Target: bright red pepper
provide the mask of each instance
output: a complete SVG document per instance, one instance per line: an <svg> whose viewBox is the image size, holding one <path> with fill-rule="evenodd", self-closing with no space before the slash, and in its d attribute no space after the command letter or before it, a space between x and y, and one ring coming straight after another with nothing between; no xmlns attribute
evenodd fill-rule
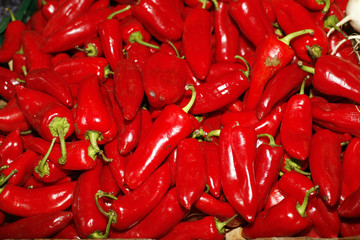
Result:
<svg viewBox="0 0 360 240"><path fill-rule="evenodd" d="M340 198L342 182L341 161L341 145L340 140L338 135L329 130L325 129L317 132L313 135L310 149L309 162L312 177L314 184L319 185L319 189L321 197L325 200L326 204L330 206L334 206L338 202Z"/></svg>
<svg viewBox="0 0 360 240"><path fill-rule="evenodd" d="M150 48L146 46L140 44L136 42L135 43L129 44L125 44L124 46L125 54L124 52L125 58L132 59L138 66L141 72L144 64L152 54L152 52Z"/></svg>
<svg viewBox="0 0 360 240"><path fill-rule="evenodd" d="M52 16L56 11L60 4L61 3L57 0L47 0L45 4L41 7L42 12L44 16L47 20L51 18Z"/></svg>
<svg viewBox="0 0 360 240"><path fill-rule="evenodd" d="M8 133L3 141L0 146L0 152L1 166L10 164L11 163L20 156L23 152L23 144L20 135L20 129L16 129Z"/></svg>
<svg viewBox="0 0 360 240"><path fill-rule="evenodd" d="M101 173L100 180L100 189L105 192L116 196L119 194L120 194L120 188L117 184L114 177L113 176L111 169L109 165L104 165ZM112 205L112 201L110 201L111 203Z"/></svg>
<svg viewBox="0 0 360 240"><path fill-rule="evenodd" d="M48 21L47 20L44 16L42 12L42 10L36 10L31 16L28 22L28 23L30 27L26 29L28 30L32 30L40 34L41 34Z"/></svg>
<svg viewBox="0 0 360 240"><path fill-rule="evenodd" d="M7 68L3 67L0 67L0 96L6 100L10 100L15 94L15 86L18 85L23 85L16 79L18 78L22 79L20 74L17 73L12 71Z"/></svg>
<svg viewBox="0 0 360 240"><path fill-rule="evenodd" d="M340 236L343 237L352 237L360 235L360 222L358 218L352 219L350 218L346 219L346 218L341 220Z"/></svg>
<svg viewBox="0 0 360 240"><path fill-rule="evenodd" d="M269 193L268 198L265 204L264 209L266 209L271 208L271 207L276 205L280 202L285 199L286 196L280 190L278 185L279 181L276 181L275 185L273 187Z"/></svg>
<svg viewBox="0 0 360 240"><path fill-rule="evenodd" d="M256 111L241 111L237 112L227 112L222 115L221 120L220 122L221 126L226 126L231 127L239 125L242 126L251 128L255 128L255 126L259 121L256 115Z"/></svg>
<svg viewBox="0 0 360 240"><path fill-rule="evenodd" d="M349 143L346 148L347 149L343 152L342 167L343 171L342 175L343 177L343 181L349 186L349 190L352 192L356 191L356 190L360 185L360 177L356 170L360 162L358 159L359 157L358 153L360 146L360 138L356 137L354 137Z"/></svg>
<svg viewBox="0 0 360 240"><path fill-rule="evenodd" d="M124 125L124 130L118 134L118 150L121 155L126 155L130 153L137 147L140 140L142 115L141 111L138 111L134 118L130 120L125 120Z"/></svg>
<svg viewBox="0 0 360 240"><path fill-rule="evenodd" d="M60 239L82 239L78 235L75 228L74 224L71 221L70 224L69 224L61 230L57 232L57 234L53 236L53 238Z"/></svg>
<svg viewBox="0 0 360 240"><path fill-rule="evenodd" d="M40 155L36 160L34 166L32 175L37 179L43 182L49 183L53 183L58 181L70 175L70 172L62 169L52 162L47 160L47 155L43 156L44 155Z"/></svg>
<svg viewBox="0 0 360 240"><path fill-rule="evenodd" d="M338 213L341 217L346 218L359 218L360 214L360 206L359 202L360 196L360 185L358 188L341 203L338 209Z"/></svg>
<svg viewBox="0 0 360 240"><path fill-rule="evenodd" d="M18 20L15 19L15 17L9 8L8 10L10 13L11 17L11 21L7 26L4 34L4 38L0 48L0 62L3 63L7 62L11 60L13 55L20 49L21 45L21 35L22 33L25 29L25 25L22 21Z"/></svg>
<svg viewBox="0 0 360 240"><path fill-rule="evenodd" d="M191 138L186 138L179 143L177 147L176 170L176 188L178 201L182 204L185 208L190 210L191 206L200 198L203 192L207 180L206 173L206 162L204 154L201 145L197 139Z"/></svg>
<svg viewBox="0 0 360 240"><path fill-rule="evenodd" d="M68 211L59 211L55 212L52 212L41 214L20 219L16 221L0 227L0 236L3 238L16 238L20 239L33 238L50 238L59 231L66 227L71 221L73 216L72 212ZM38 228L41 226L41 229Z"/></svg>
<svg viewBox="0 0 360 240"><path fill-rule="evenodd" d="M13 96L9 101L4 108L0 110L0 130L4 132L11 132L18 129L21 131L27 131L31 129L31 127L25 118L20 108L17 103L16 98L16 96Z"/></svg>
<svg viewBox="0 0 360 240"><path fill-rule="evenodd" d="M16 73L22 75L20 76L24 76L24 71L26 68L26 59L24 53L23 55L23 51L19 51L14 54L13 54L12 58L12 62L13 66L12 71Z"/></svg>
<svg viewBox="0 0 360 240"><path fill-rule="evenodd" d="M225 62L213 62L210 67L209 72L205 80L206 81L211 81L215 80L223 75L228 73L228 72L240 70L246 71L246 65L241 63Z"/></svg>
<svg viewBox="0 0 360 240"><path fill-rule="evenodd" d="M157 47L159 46L154 46L148 45L151 39L151 36L141 23L133 16L131 15L123 19L120 24L121 24L120 30L121 36L123 40L126 44L130 44L136 42L145 46L152 47Z"/></svg>
<svg viewBox="0 0 360 240"><path fill-rule="evenodd" d="M313 11L317 11L322 10L323 13L326 13L329 9L331 4L331 0L296 0L298 2L302 5L307 9Z"/></svg>
<svg viewBox="0 0 360 240"><path fill-rule="evenodd" d="M83 46L82 48L78 47L75 47L77 51L78 50L84 52L87 56L92 57L103 57L104 55L103 47L101 43L101 41L99 37L95 37L85 41ZM74 53L73 56L74 58Z"/></svg>
<svg viewBox="0 0 360 240"><path fill-rule="evenodd" d="M151 114L150 110L149 110L144 107L143 107L140 109L141 113L141 129L139 143L142 142L145 137L148 133L152 127L153 120Z"/></svg>

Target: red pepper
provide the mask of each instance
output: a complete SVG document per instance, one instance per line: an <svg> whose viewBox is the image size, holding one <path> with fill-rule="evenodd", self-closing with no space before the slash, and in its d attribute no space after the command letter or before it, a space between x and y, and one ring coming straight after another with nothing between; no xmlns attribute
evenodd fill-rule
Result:
<svg viewBox="0 0 360 240"><path fill-rule="evenodd" d="M16 238L20 239L33 238L49 238L64 228L69 224L72 219L73 214L69 211L56 211L58 212L53 212L41 214L20 219L16 221L0 227L0 236L3 238Z"/></svg>
<svg viewBox="0 0 360 240"><path fill-rule="evenodd" d="M105 192L115 196L119 194L120 192L120 188L117 184L114 177L113 176L111 169L109 165L104 165L101 173L100 180L100 189ZM111 203L112 205L112 201L110 201Z"/></svg>
<svg viewBox="0 0 360 240"><path fill-rule="evenodd" d="M65 51L70 50L79 45L83 45L85 41L89 39L97 36L97 28L98 24L105 20L109 15L117 10L121 10L126 11L130 9L130 6L117 5L119 6L106 8L98 9L86 12L82 14L67 25L66 25L56 32L50 35L49 36L42 47L43 51L50 53Z"/></svg>
<svg viewBox="0 0 360 240"><path fill-rule="evenodd" d="M340 198L342 182L341 163L341 147L340 140L337 134L334 133L329 130L325 129L317 132L313 135L310 149L309 164L314 184L319 185L319 189L321 197L325 200L326 204L330 206L334 206L338 202Z"/></svg>
<svg viewBox="0 0 360 240"><path fill-rule="evenodd" d="M107 220L99 210L95 203L94 197L96 193L100 187L100 177L102 170L103 166L103 162L99 159L96 160L97 164L95 168L91 170L86 171L80 175L78 179L74 190L74 194L72 204L72 211L74 215L74 222L77 232L81 238L85 238L89 237L89 235L96 231L101 231L105 230L107 224Z"/></svg>
<svg viewBox="0 0 360 240"><path fill-rule="evenodd" d="M157 239L164 236L180 222L186 215L189 211L184 208L178 201L176 195L176 189L172 187L166 194L155 208L141 221L133 227L128 230L120 232L114 231L110 232L109 238L153 238Z"/></svg>
<svg viewBox="0 0 360 240"><path fill-rule="evenodd" d="M78 58L72 58L64 61L53 67L53 69L61 75L65 79L68 84L73 83L77 83L81 82L84 77L90 73L95 74L100 78L103 83L107 79L108 69L108 63L106 59L102 57L80 57Z"/></svg>
<svg viewBox="0 0 360 240"><path fill-rule="evenodd" d="M165 159L168 154L177 146L180 141L188 136L193 130L193 121L187 113L195 100L195 90L193 96L193 97L187 106L182 109L172 104L166 106L159 117L154 122L150 130L143 141L136 149L133 154L132 160L127 165L125 173L125 185L132 189L137 188Z"/></svg>
<svg viewBox="0 0 360 240"><path fill-rule="evenodd" d="M256 142L256 134L254 129L238 126L233 127L223 127L220 133L219 141L220 173L223 192L227 200L236 211L248 222L254 222L257 209L257 193L255 179L255 172Z"/></svg>
<svg viewBox="0 0 360 240"><path fill-rule="evenodd" d="M277 21L283 31L287 34L304 29L313 29L314 33L312 36L306 35L300 37L294 40L292 44L292 48L294 49L296 56L303 60L308 62L312 62L313 58L317 58L321 56L327 54L329 45L328 40L324 31L316 22L308 10L299 3L294 0L289 1L279 0L271 0L274 8Z"/></svg>
<svg viewBox="0 0 360 240"><path fill-rule="evenodd" d="M238 25L240 30L255 46L259 46L267 35L274 35L274 30L270 21L267 17L266 12L262 4L261 0L242 0L240 1L232 1L229 5L229 10L230 14ZM253 30L256 29L256 31Z"/></svg>
<svg viewBox="0 0 360 240"><path fill-rule="evenodd" d="M31 129L31 128L29 124L26 120L21 110L18 105L16 100L16 96L13 96L9 101L4 108L0 110L0 130L4 132L10 132L14 131L18 129L21 131L27 131Z"/></svg>
<svg viewBox="0 0 360 240"><path fill-rule="evenodd" d="M87 10L94 1L95 0L82 0L78 1L74 0L69 0L71 1L65 1L61 4L58 7L52 16L48 21L42 32L42 34L46 37L52 36L55 33L74 20L80 15L86 12Z"/></svg>
<svg viewBox="0 0 360 240"><path fill-rule="evenodd" d="M44 156L40 155L36 160L34 165L35 165L34 169L33 170L33 176L37 179L43 182L52 183L56 182L70 175L70 172L62 169L52 162L47 160L47 155Z"/></svg>
<svg viewBox="0 0 360 240"><path fill-rule="evenodd" d="M141 72L142 74L143 85L145 93L150 105L157 108L162 107L169 104L173 104L177 102L181 99L185 92L186 78L186 73L184 60L181 59L176 56L167 54L162 52L156 52L149 57L145 63Z"/></svg>
<svg viewBox="0 0 360 240"><path fill-rule="evenodd" d="M32 70L26 75L25 84L26 87L44 92L49 94L58 99L61 103L70 108L72 107L74 102L73 97L71 94L70 89L66 81L55 71L51 69L44 68L42 69L36 69Z"/></svg>
<svg viewBox="0 0 360 240"><path fill-rule="evenodd" d="M221 183L219 165L220 164L218 150L218 144L214 141L201 141L200 143L205 156L206 164L206 169L207 183L206 183L209 188L209 192L215 197L219 197L221 192Z"/></svg>
<svg viewBox="0 0 360 240"><path fill-rule="evenodd" d="M178 200L185 208L190 210L191 206L200 198L204 190L207 178L206 175L206 162L204 154L199 141L193 138L186 138L179 143L177 147L176 170L176 186L177 196Z"/></svg>
<svg viewBox="0 0 360 240"><path fill-rule="evenodd" d="M20 156L23 152L23 145L22 140L20 136L20 129L16 129L8 133L3 141L0 146L0 152L1 166L10 164L11 163Z"/></svg>
<svg viewBox="0 0 360 240"><path fill-rule="evenodd" d="M206 81L213 81L225 74L230 73L228 72L240 70L246 71L246 65L241 63L225 62L213 62L210 67L209 72L205 80Z"/></svg>
<svg viewBox="0 0 360 240"><path fill-rule="evenodd" d="M89 57L101 57L104 55L103 51L103 47L101 43L101 41L99 37L95 37L85 41L83 46L82 48L78 47L75 47L77 51L78 50L84 52ZM74 58L74 55L73 56Z"/></svg>
<svg viewBox="0 0 360 240"><path fill-rule="evenodd" d="M58 0L47 0L46 2L41 8L42 13L47 20L51 18L54 14L59 6L60 4Z"/></svg>
<svg viewBox="0 0 360 240"><path fill-rule="evenodd" d="M201 219L193 221L185 221L178 224L168 233L163 237L159 239L163 240L180 239L186 240L184 239L206 239L219 240L224 239L226 231L225 228L226 225L234 219L231 218L224 222L220 222L217 218L210 216L206 216Z"/></svg>
<svg viewBox="0 0 360 240"><path fill-rule="evenodd" d="M130 153L137 147L140 140L141 128L142 115L141 111L138 111L134 118L130 120L126 121L126 119L124 125L124 130L118 134L118 150L121 155L125 155Z"/></svg>
<svg viewBox="0 0 360 240"><path fill-rule="evenodd" d="M151 36L141 23L133 16L131 15L125 18L121 21L121 25L120 29L121 37L126 44L130 44L136 42L140 44L145 43L142 45L150 47L154 47L155 46L148 45L146 44L150 42Z"/></svg>
<svg viewBox="0 0 360 240"><path fill-rule="evenodd" d="M254 110L257 106L263 93L265 87L269 80L277 73L287 65L289 64L295 55L294 50L289 46L291 41L295 38L300 37L305 34L313 34L313 29L306 29L295 32L293 32L283 38L279 39L274 35L268 35L256 49L254 62L250 72L250 86L248 91L244 99L244 110Z"/></svg>
<svg viewBox="0 0 360 240"><path fill-rule="evenodd" d="M13 53L12 60L13 67L12 71L16 73L21 75L22 77L24 74L24 69L26 69L26 59L24 53L23 55L23 51L19 51L14 54Z"/></svg>
<svg viewBox="0 0 360 240"><path fill-rule="evenodd" d="M323 13L326 13L329 9L332 1L330 0L295 0L298 2L302 5L307 9L313 11L317 11L322 10Z"/></svg>
<svg viewBox="0 0 360 240"><path fill-rule="evenodd" d="M12 71L4 67L1 67L0 65L0 96L6 100L10 100L15 94L15 86L18 85L22 85L17 79L17 78L21 78L19 74Z"/></svg>
<svg viewBox="0 0 360 240"><path fill-rule="evenodd" d="M338 209L338 213L340 217L347 218L359 218L360 214L360 206L359 202L360 196L360 185L356 190L349 195L340 205Z"/></svg>
<svg viewBox="0 0 360 240"><path fill-rule="evenodd" d="M183 21L180 14L177 9L173 6L171 1L157 0L140 0L132 9L132 13L135 18L140 21L153 37L163 42L169 41L174 42L178 40L182 37L183 27Z"/></svg>
<svg viewBox="0 0 360 240"><path fill-rule="evenodd" d="M245 226L242 232L242 236L246 238L276 237L288 237L295 236L300 233L310 229L312 225L311 219L305 215L305 211L308 203L308 198L311 193L316 189L311 187L308 191L301 206L296 199L291 197L287 197L278 204L259 213L256 218L254 222L249 224Z"/></svg>
<svg viewBox="0 0 360 240"><path fill-rule="evenodd" d="M121 59L118 63L114 70L114 93L115 97L125 119L130 120L134 118L139 110L144 97L144 90L142 76L138 67L136 63L131 59Z"/></svg>
<svg viewBox="0 0 360 240"><path fill-rule="evenodd" d="M98 0L94 2L93 2L91 6L90 6L88 10L90 11L98 9L100 9L104 8L109 7L110 3L110 0Z"/></svg>
<svg viewBox="0 0 360 240"><path fill-rule="evenodd" d="M205 79L209 71L211 64L213 55L212 52L212 25L212 21L210 12L204 9L200 8L193 8L184 21L184 28L182 40L183 44L183 49L185 57L185 61L187 62L194 73L199 79Z"/></svg>
<svg viewBox="0 0 360 240"><path fill-rule="evenodd" d="M206 3L202 2L204 1L194 0L183 0L184 4L188 7L193 8L203 8L203 5L206 4L205 7L205 9L210 9L212 7L213 3L210 1L206 1Z"/></svg>
<svg viewBox="0 0 360 240"><path fill-rule="evenodd" d="M312 105L310 99L304 92L305 84L307 79L306 77L303 81L300 92L300 94L292 96L288 101L284 112L283 117L280 128L280 132L281 142L285 150L290 156L303 161L307 159L309 155L311 141L312 135Z"/></svg>
<svg viewBox="0 0 360 240"><path fill-rule="evenodd" d="M4 34L4 38L0 48L0 62L3 63L7 62L11 60L13 55L20 49L21 45L21 35L22 33L25 29L25 25L22 21L18 20L15 19L15 17L11 11L12 10L6 9L9 11L11 18L11 22L9 22L7 26Z"/></svg>
<svg viewBox="0 0 360 240"><path fill-rule="evenodd" d="M36 10L31 16L28 22L29 28L26 29L28 30L32 30L40 34L41 34L48 21L47 20L44 16L42 12L42 10Z"/></svg>
<svg viewBox="0 0 360 240"><path fill-rule="evenodd" d="M257 136L259 137L267 136L269 139L269 144L262 144L257 147L255 163L255 177L257 189L258 203L258 212L261 212L264 207L269 194L277 179L280 172L282 161L282 157L284 153L284 149L280 146L275 144L274 138L270 135L266 134L262 134Z"/></svg>
<svg viewBox="0 0 360 240"><path fill-rule="evenodd" d="M47 213L51 213L64 210L71 206L75 184L75 181L66 183L39 188L28 189L23 187L7 184L1 187L0 200L0 210L13 215L25 217L37 215Z"/></svg>
<svg viewBox="0 0 360 240"><path fill-rule="evenodd" d="M360 235L360 222L358 218L353 219L347 218L349 219L342 219L341 223L340 234L341 237L352 237Z"/></svg>
<svg viewBox="0 0 360 240"><path fill-rule="evenodd" d="M280 190L278 185L279 181L277 181L269 193L267 200L265 204L264 209L267 209L272 207L276 205L280 202L285 199L286 196Z"/></svg>
<svg viewBox="0 0 360 240"><path fill-rule="evenodd" d="M328 95L339 96L355 101L356 103L360 103L360 91L358 87L359 85L360 67L357 65L345 59L332 55L328 55L320 57L316 62L315 67L316 68L312 68L302 65L301 68L306 71L310 72L314 74L312 83L315 89L323 93ZM345 67L348 70L344 71Z"/></svg>
<svg viewBox="0 0 360 240"><path fill-rule="evenodd" d="M220 124L222 125L220 126L226 126L231 127L239 125L246 127L253 128L255 128L255 126L259 121L256 115L256 111L242 111L238 112L227 112L222 115Z"/></svg>
<svg viewBox="0 0 360 240"><path fill-rule="evenodd" d="M150 111L144 107L140 109L141 113L141 129L139 143L142 142L145 137L148 133L152 127L153 120Z"/></svg>
<svg viewBox="0 0 360 240"><path fill-rule="evenodd" d="M300 86L304 79L308 75L304 72L301 72L296 63L293 63L286 66L282 69L270 79L265 88L261 96L256 108L256 112L259 119L261 119L268 115L272 109L281 103L285 101L296 92L300 90Z"/></svg>
<svg viewBox="0 0 360 240"><path fill-rule="evenodd" d="M358 137L354 137L349 143L346 148L346 149L343 153L342 166L343 172L342 177L343 175L343 180L348 186L350 191L353 192L357 190L357 189L360 185L360 177L356 170L360 162L358 159L359 157L358 153L360 146L360 140Z"/></svg>
<svg viewBox="0 0 360 240"><path fill-rule="evenodd" d="M42 51L42 47L45 40L45 38L39 33L35 31L29 30L27 30L22 32L21 39L21 44L24 54L26 61L26 67L28 71L35 69L42 68L51 68L51 55Z"/></svg>
<svg viewBox="0 0 360 240"><path fill-rule="evenodd" d="M129 44L125 44L124 49L125 51L124 56L125 54L125 58L132 59L137 65L141 72L144 64L152 54L152 52L150 48L146 46L140 44L136 42L135 43Z"/></svg>
<svg viewBox="0 0 360 240"><path fill-rule="evenodd" d="M78 235L75 228L74 224L71 221L70 224L69 224L57 233L57 234L53 236L53 238L58 239L82 239Z"/></svg>

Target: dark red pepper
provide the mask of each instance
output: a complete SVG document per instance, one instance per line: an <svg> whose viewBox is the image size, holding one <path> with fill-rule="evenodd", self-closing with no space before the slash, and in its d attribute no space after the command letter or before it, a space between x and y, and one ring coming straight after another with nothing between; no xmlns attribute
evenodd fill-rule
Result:
<svg viewBox="0 0 360 240"><path fill-rule="evenodd" d="M340 205L338 209L338 215L344 218L359 218L360 214L360 206L359 202L360 196L360 185L356 190L349 195Z"/></svg>
<svg viewBox="0 0 360 240"><path fill-rule="evenodd" d="M343 172L342 177L343 175L343 180L348 186L350 191L353 192L357 190L357 189L360 185L360 177L356 170L360 164L358 152L360 147L360 138L356 137L354 137L349 143L346 147L345 151L343 152L342 165Z"/></svg>

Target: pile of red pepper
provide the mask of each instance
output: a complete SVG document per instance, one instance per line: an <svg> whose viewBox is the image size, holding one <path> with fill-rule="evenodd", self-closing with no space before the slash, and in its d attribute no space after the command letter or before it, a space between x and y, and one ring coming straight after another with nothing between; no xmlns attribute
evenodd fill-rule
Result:
<svg viewBox="0 0 360 240"><path fill-rule="evenodd" d="M229 229L242 228L243 238L302 236L325 238L360 236L360 69L355 45L347 37L354 32L350 25L327 35L329 29L345 16L347 0L73 0L39 0L37 10L25 24L13 17L6 30L4 41L0 48L0 94L2 102L0 113L0 238L142 238L165 239L224 239Z"/></svg>

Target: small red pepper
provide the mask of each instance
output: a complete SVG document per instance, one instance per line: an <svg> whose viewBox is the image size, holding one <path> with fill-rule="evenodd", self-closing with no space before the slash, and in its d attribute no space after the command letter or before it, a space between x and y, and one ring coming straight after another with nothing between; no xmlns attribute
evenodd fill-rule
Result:
<svg viewBox="0 0 360 240"><path fill-rule="evenodd" d="M19 128L8 133L3 141L0 146L0 152L1 166L10 164L22 154L24 149L23 147L23 143L21 138L20 135L21 133Z"/></svg>
<svg viewBox="0 0 360 240"><path fill-rule="evenodd" d="M276 205L280 202L285 199L286 196L282 193L278 186L279 181L276 181L275 185L273 187L269 193L268 198L265 204L264 209L266 209L271 208L271 207Z"/></svg>
<svg viewBox="0 0 360 240"><path fill-rule="evenodd" d="M120 194L120 188L117 184L117 182L116 182L109 165L104 165L101 173L100 180L100 189L105 192L116 196L119 194ZM112 204L112 202L110 199L110 203Z"/></svg>
<svg viewBox="0 0 360 240"><path fill-rule="evenodd" d="M151 36L141 23L133 16L131 15L123 19L120 24L121 24L120 31L122 40L127 44L130 44L136 42L145 46L158 48L158 46L152 46L151 44L149 45L150 39L151 41Z"/></svg>
<svg viewBox="0 0 360 240"><path fill-rule="evenodd" d="M68 225L61 230L56 233L57 234L53 236L53 238L58 239L82 239L78 235L75 228L74 224L71 221Z"/></svg>
<svg viewBox="0 0 360 240"><path fill-rule="evenodd" d="M138 111L134 118L130 120L125 120L124 124L124 128L122 132L119 133L117 137L118 139L118 150L121 155L126 155L130 153L137 147L140 140L141 128L142 115L141 111Z"/></svg>
<svg viewBox="0 0 360 240"><path fill-rule="evenodd" d="M47 20L51 18L52 16L56 11L60 4L61 3L57 0L47 0L45 4L43 4L42 8L41 6L41 10L44 16Z"/></svg>
<svg viewBox="0 0 360 240"><path fill-rule="evenodd" d="M23 85L16 79L18 78L22 79L20 74L17 73L12 71L7 68L3 67L0 66L0 96L6 100L10 100L15 94L15 86L18 85Z"/></svg>
<svg viewBox="0 0 360 240"><path fill-rule="evenodd" d="M16 96L13 96L8 102L5 107L0 110L0 130L4 132L11 132L18 129L21 131L27 131L31 129L31 127L25 118L22 111L18 105L16 100Z"/></svg>
<svg viewBox="0 0 360 240"><path fill-rule="evenodd" d="M307 9L313 11L317 11L322 10L323 13L326 13L329 9L332 1L330 0L295 0L298 2L302 5Z"/></svg>

